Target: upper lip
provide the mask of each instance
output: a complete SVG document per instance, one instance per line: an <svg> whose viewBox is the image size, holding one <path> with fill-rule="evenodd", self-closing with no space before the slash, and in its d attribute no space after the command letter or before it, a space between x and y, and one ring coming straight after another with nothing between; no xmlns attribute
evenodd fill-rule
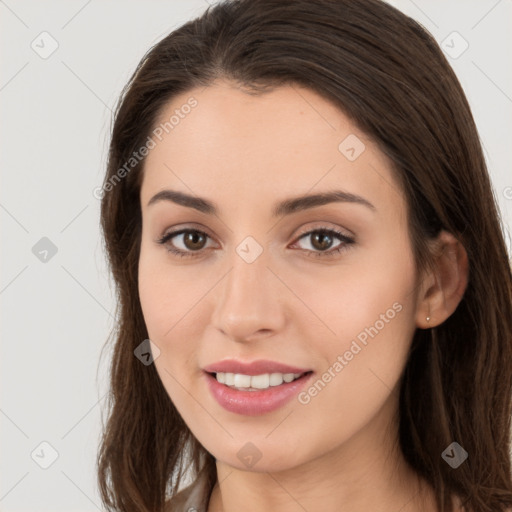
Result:
<svg viewBox="0 0 512 512"><path fill-rule="evenodd" d="M282 363L268 360L258 360L250 362L244 362L231 359L227 359L209 365L204 367L203 370L209 373L234 373L247 375L251 376L263 374L280 373L286 374L289 373L305 373L312 370L297 367L293 367Z"/></svg>

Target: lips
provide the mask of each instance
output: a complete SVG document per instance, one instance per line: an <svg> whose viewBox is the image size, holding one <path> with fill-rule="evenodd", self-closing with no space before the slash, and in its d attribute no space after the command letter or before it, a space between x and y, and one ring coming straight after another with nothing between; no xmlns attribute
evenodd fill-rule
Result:
<svg viewBox="0 0 512 512"><path fill-rule="evenodd" d="M230 359L221 361L206 366L202 369L208 373L231 373L248 375L252 376L264 374L278 373L287 374L303 374L311 371L311 369L292 366L285 364L268 360L258 360L250 362L246 362Z"/></svg>
<svg viewBox="0 0 512 512"><path fill-rule="evenodd" d="M292 366L282 363L266 360L247 362L232 360L225 360L203 367L206 385L214 399L227 411L238 414L252 416L269 413L282 407L295 397L311 379L313 375L313 371L306 368ZM286 381L274 386L259 390L240 389L231 387L217 380L215 374L224 375L227 380L229 374L234 377L251 376L250 378L260 375L269 374L294 375L298 377L290 382Z"/></svg>

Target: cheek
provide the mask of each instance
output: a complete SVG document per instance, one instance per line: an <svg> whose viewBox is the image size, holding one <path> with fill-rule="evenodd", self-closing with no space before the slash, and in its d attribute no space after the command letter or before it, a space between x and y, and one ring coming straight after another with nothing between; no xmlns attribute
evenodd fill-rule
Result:
<svg viewBox="0 0 512 512"><path fill-rule="evenodd" d="M379 258L371 262L361 261L357 271L353 266L341 269L335 279L325 280L321 286L301 280L302 289L300 293L308 297L308 304L322 320L321 327L303 325L310 331L310 340L317 340L316 349L324 361L326 370L337 362L336 369L330 370L341 377L335 379L341 387L364 389L368 382L381 380L392 388L401 374L415 329L415 269L413 261L408 255L396 255L379 253Z"/></svg>
<svg viewBox="0 0 512 512"><path fill-rule="evenodd" d="M404 274L390 287L390 281L376 280L377 272L375 276L353 279L358 282L358 287L350 293L350 280L345 280L348 286L339 301L325 304L324 314L331 313L325 318L337 335L316 345L317 354L321 353L324 364L310 385L299 398L299 402L304 409L301 418L305 431L322 431L327 439L348 439L369 422L391 397L392 391L398 383L407 359L408 352L414 331L414 304L409 281ZM340 302L346 309L339 310ZM327 450L328 446L321 445Z"/></svg>
<svg viewBox="0 0 512 512"><path fill-rule="evenodd" d="M304 303L308 310L301 320L305 329L315 333L312 339L322 339L323 346L330 343L339 350L346 342L358 337L363 343L368 334L366 330L375 325L378 331L404 328L401 319L412 314L414 277L414 267L405 260L393 266L371 261L352 265L343 266L323 276L317 273L297 276L289 276L289 280L293 280L295 294L304 299Z"/></svg>
<svg viewBox="0 0 512 512"><path fill-rule="evenodd" d="M183 392L183 386L187 387L185 379L191 374L190 364L193 359L193 345L189 343L183 343L179 340L190 340L191 332L183 332L187 324L187 310L189 310L187 294L187 288L178 289L171 273L155 263L141 257L139 268L139 294L142 311L149 338L160 350L159 356L155 358L154 364L160 379L168 395L179 411L186 406L186 397Z"/></svg>
<svg viewBox="0 0 512 512"><path fill-rule="evenodd" d="M166 254L147 254L142 249L139 265L138 280L139 296L144 318L150 337L163 345L166 339L174 338L176 329L182 326L184 320L190 324L190 318L197 317L198 303L213 284L213 278L205 273L205 278L198 278L197 270L192 266L173 267L166 258Z"/></svg>
<svg viewBox="0 0 512 512"><path fill-rule="evenodd" d="M199 340L204 329L204 321L201 317L202 305L201 300L214 283L206 279L199 279L192 266L173 268L165 258L158 254L145 254L143 249L140 256L138 281L140 302L148 335L152 342L158 346L161 354L155 360L156 369L169 395L178 407L182 400L186 403L186 393L184 397L182 386L187 387L189 381L198 375L197 357L198 347L194 340Z"/></svg>

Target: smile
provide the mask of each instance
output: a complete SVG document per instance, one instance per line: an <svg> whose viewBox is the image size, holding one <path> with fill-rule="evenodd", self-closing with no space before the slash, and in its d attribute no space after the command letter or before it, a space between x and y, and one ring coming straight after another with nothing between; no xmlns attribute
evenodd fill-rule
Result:
<svg viewBox="0 0 512 512"><path fill-rule="evenodd" d="M301 392L314 373L310 371L305 373L291 373L283 374L279 373L252 375L229 373L202 373L206 378L208 388L211 395L221 407L232 413L250 416L260 415L274 411L282 407Z"/></svg>
<svg viewBox="0 0 512 512"><path fill-rule="evenodd" d="M215 374L215 376L218 382L234 389L245 391L255 391L263 389L267 389L270 387L279 386L284 383L289 383L301 377L303 373L269 373L251 376L244 374L219 372Z"/></svg>

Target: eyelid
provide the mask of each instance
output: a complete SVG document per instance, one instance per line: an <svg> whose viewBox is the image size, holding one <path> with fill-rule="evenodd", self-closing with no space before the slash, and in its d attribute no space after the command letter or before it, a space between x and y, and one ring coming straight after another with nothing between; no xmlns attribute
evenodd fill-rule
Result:
<svg viewBox="0 0 512 512"><path fill-rule="evenodd" d="M339 249L330 249L323 251L317 251L305 249L299 249L309 256L328 257L333 256L347 248L356 242L356 236L349 231L350 234L345 233L337 226L330 226L325 222L318 226L311 226L308 228L303 228L300 233L295 236L291 245L296 245L301 239L316 232L327 232L340 240ZM156 240L156 243L166 246L170 240L187 232L197 232L204 235L211 240L215 242L215 239L204 226L192 223L181 226L179 225L164 231L164 234ZM173 247L172 249L168 247L167 251L178 256L187 257L201 257L209 248L203 248L197 251L186 251Z"/></svg>
<svg viewBox="0 0 512 512"><path fill-rule="evenodd" d="M203 225L196 223L185 223L180 225L180 224L167 228L163 232L163 234L158 236L157 240L161 239L165 237L169 234L177 234L178 232L189 231L197 231L206 234L209 238L213 239L215 238L211 233L208 228Z"/></svg>
<svg viewBox="0 0 512 512"><path fill-rule="evenodd" d="M295 236L295 240L299 239L302 235L308 234L315 231L323 231L321 230L329 231L333 231L341 233L342 235L348 238L355 239L355 234L345 228L342 228L336 225L332 225L328 222L321 222L320 220L320 225L316 226L316 225L305 228L301 230L299 234Z"/></svg>
<svg viewBox="0 0 512 512"><path fill-rule="evenodd" d="M298 244L301 239L312 235L313 233L322 232L328 233L330 237L338 239L340 243L333 248L330 248L325 251L318 251L306 249L302 250L307 257L319 257L326 260L338 256L345 251L350 249L356 242L355 236L351 235L351 236L344 234L339 228L325 227L319 226L321 227L315 227L307 230L296 238L292 245L292 246Z"/></svg>
<svg viewBox="0 0 512 512"><path fill-rule="evenodd" d="M341 231L342 235L348 238L355 239L355 234L345 228L340 228L335 225L328 225L330 222L323 222L321 225L312 227L302 228L299 233L295 235L293 241L295 242L303 236L312 232L313 231L324 230ZM162 235L158 236L157 241L162 239L171 233L175 235L182 231L192 231L196 230L205 234L210 238L215 239L206 227L198 223L185 223L187 224L173 226L172 228L165 229ZM290 238L290 234L287 238Z"/></svg>

